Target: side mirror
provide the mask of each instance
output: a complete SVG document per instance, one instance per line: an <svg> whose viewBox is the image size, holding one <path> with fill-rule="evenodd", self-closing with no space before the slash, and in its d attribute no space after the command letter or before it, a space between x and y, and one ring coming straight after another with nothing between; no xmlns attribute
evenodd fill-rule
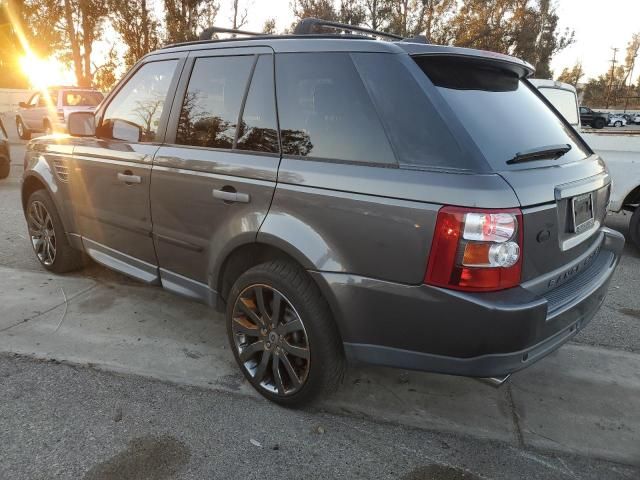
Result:
<svg viewBox="0 0 640 480"><path fill-rule="evenodd" d="M29 106L26 102L20 101L22 102L18 102L20 103L18 104L20 108L28 108Z"/></svg>
<svg viewBox="0 0 640 480"><path fill-rule="evenodd" d="M90 137L95 136L96 132L95 117L94 113L90 112L73 112L69 114L68 121L68 132L71 136L84 137Z"/></svg>

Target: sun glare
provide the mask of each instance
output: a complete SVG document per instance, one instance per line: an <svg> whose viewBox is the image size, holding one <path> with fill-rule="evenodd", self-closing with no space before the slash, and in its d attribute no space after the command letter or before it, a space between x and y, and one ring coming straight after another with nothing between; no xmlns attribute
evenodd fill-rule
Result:
<svg viewBox="0 0 640 480"><path fill-rule="evenodd" d="M23 55L19 60L21 69L27 77L32 87L40 89L45 89L48 87L56 85L72 85L76 82L74 74L62 63L57 60L52 58L42 59L32 54Z"/></svg>

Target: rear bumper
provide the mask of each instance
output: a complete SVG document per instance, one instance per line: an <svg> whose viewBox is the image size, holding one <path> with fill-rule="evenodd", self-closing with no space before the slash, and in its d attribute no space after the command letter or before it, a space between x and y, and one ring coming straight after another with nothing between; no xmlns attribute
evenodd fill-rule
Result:
<svg viewBox="0 0 640 480"><path fill-rule="evenodd" d="M603 302L613 273L619 261L625 238L613 230L602 228L598 234L602 237L591 249L571 265L564 267L563 272L574 271L563 283L558 282L558 275L549 276L541 286L540 281L500 292L484 293L458 292L425 285L411 286L344 274L312 273L329 299L343 337L346 353L350 360L402 368L478 377L502 376L525 368L560 347L589 323ZM559 286L545 292L551 284Z"/></svg>

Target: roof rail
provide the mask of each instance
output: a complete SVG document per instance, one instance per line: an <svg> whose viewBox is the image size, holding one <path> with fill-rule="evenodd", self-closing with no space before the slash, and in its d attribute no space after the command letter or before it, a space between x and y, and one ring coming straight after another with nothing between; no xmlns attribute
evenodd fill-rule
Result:
<svg viewBox="0 0 640 480"><path fill-rule="evenodd" d="M236 29L232 29L220 27L213 26L207 28L203 30L199 36L199 40L212 40L215 33L227 33L254 36L265 35L262 33L253 32Z"/></svg>
<svg viewBox="0 0 640 480"><path fill-rule="evenodd" d="M360 32L379 37L383 37L395 40L404 40L404 37L394 34L375 30L362 27L314 18L305 18L299 22L293 31L294 35L304 35L315 34L320 33L314 30L319 27L327 27L348 32Z"/></svg>

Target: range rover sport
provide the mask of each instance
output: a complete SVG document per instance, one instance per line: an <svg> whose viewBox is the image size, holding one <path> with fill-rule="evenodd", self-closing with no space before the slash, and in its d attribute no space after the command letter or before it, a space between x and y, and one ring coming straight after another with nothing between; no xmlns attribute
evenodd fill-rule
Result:
<svg viewBox="0 0 640 480"><path fill-rule="evenodd" d="M419 39L383 41L357 34L312 34L310 27L326 24L306 19L292 35L197 41L165 47L142 58L93 113L72 113L68 120L69 136L32 139L26 153L22 198L32 246L43 267L56 273L81 268L84 256L135 278L211 305L225 312L229 342L243 374L262 396L284 405L299 405L339 386L347 360L472 377L504 377L534 363L566 342L589 323L602 302L623 247L622 235L603 226L611 183L604 163L527 80L534 70L526 62L501 54L428 44Z"/></svg>

